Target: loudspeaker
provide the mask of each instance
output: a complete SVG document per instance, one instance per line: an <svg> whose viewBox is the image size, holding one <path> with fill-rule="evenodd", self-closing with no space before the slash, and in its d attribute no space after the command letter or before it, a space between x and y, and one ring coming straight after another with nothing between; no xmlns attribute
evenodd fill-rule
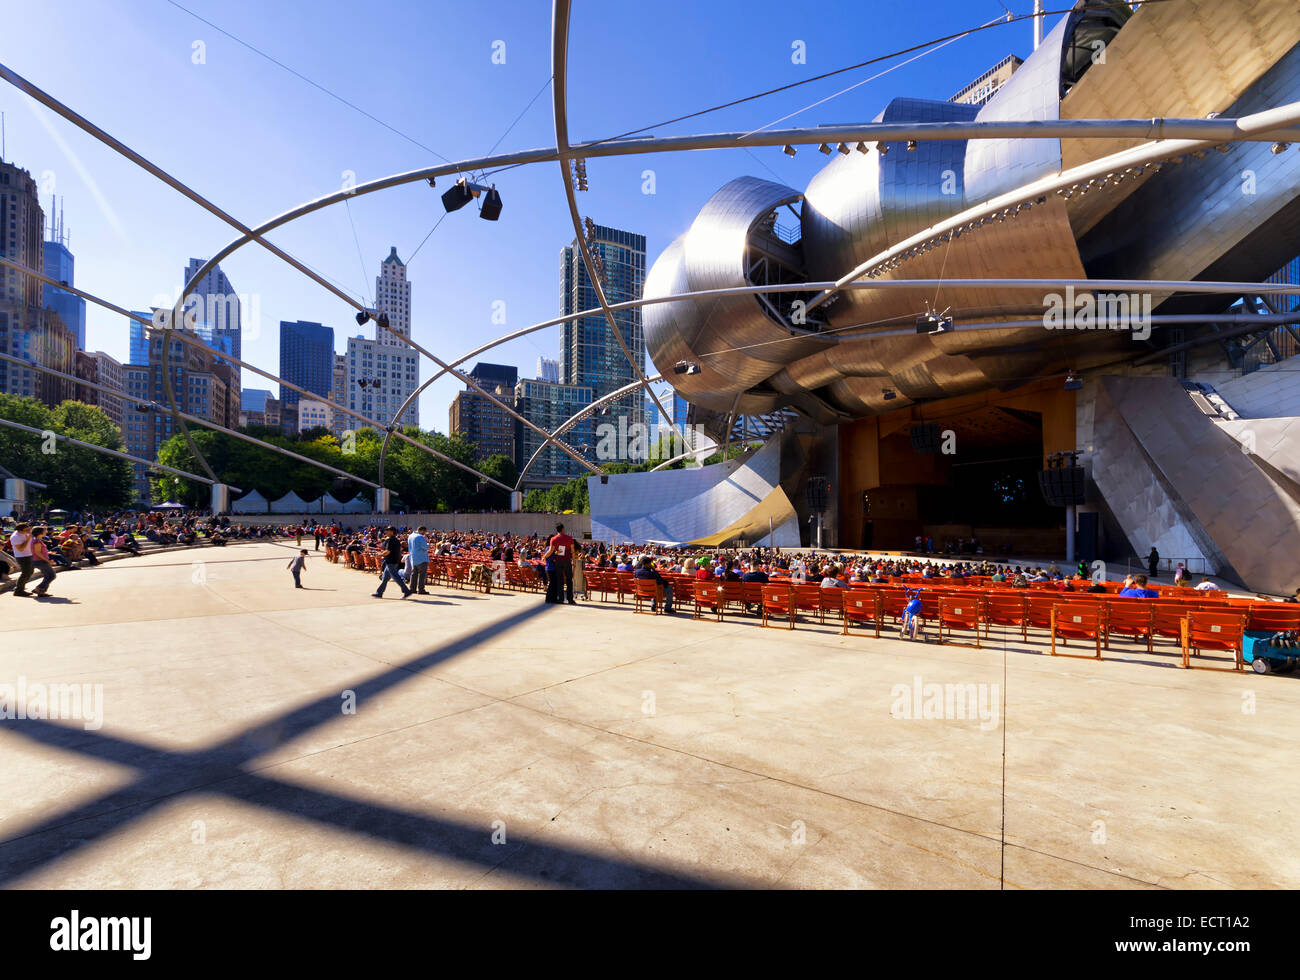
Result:
<svg viewBox="0 0 1300 980"><path fill-rule="evenodd" d="M462 208L474 198L465 180L460 180L440 196L446 212L451 212Z"/></svg>
<svg viewBox="0 0 1300 980"><path fill-rule="evenodd" d="M808 482L806 490L806 500L810 511L814 513L824 513L828 507L829 499L829 488L828 481L822 477L811 477Z"/></svg>
<svg viewBox="0 0 1300 980"><path fill-rule="evenodd" d="M913 451L918 454L938 454L940 450L940 426L936 423L923 423L912 426L910 433Z"/></svg>
<svg viewBox="0 0 1300 980"><path fill-rule="evenodd" d="M491 188L487 192L480 210L480 218L486 220L497 221L502 209L502 200L500 194L495 188Z"/></svg>
<svg viewBox="0 0 1300 980"><path fill-rule="evenodd" d="M1045 501L1049 506L1060 506L1079 505L1085 503L1086 472L1084 468L1076 466L1047 469L1039 472L1039 485Z"/></svg>

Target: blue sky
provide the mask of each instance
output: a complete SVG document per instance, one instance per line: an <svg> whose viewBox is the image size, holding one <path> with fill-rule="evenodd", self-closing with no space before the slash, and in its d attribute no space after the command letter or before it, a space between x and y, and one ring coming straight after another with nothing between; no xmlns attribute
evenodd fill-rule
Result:
<svg viewBox="0 0 1300 980"><path fill-rule="evenodd" d="M435 163L429 153L236 43L165 0L44 0L8 9L0 60L250 225L340 187L349 171L361 182ZM667 0L651 5L575 0L570 53L570 136L576 141L610 136L986 23L1006 11L1029 13L1031 0L800 1ZM404 0L373 6L330 0L177 0L186 7L452 160L484 156L549 78L551 6L544 0L480 0L474 3ZM270 239L353 294L370 301L378 265L394 244L410 268L414 337L446 359L558 312L558 251L573 238L557 164L516 168L496 178L506 207L499 223L479 221L472 206L447 217L412 260L412 254L442 213L439 193L420 183L355 200L350 206L361 255L344 207L330 208L274 233ZM230 228L11 87L0 82L7 155L63 199L79 286L130 309L147 308L161 294L176 295L188 257L208 258L236 236ZM578 195L582 212L596 221L646 234L650 263L721 184L747 173L803 188L825 159L809 147L792 160L773 148L589 160L590 192ZM788 126L868 120L897 95L945 99L1008 53L1029 55L1033 30L1027 20L963 39L786 121ZM222 265L239 293L255 296L260 330L245 326L244 358L276 372L280 320L313 320L334 327L338 351L357 329L348 306L262 249L249 245ZM653 131L657 135L756 129L902 61L897 59ZM500 152L553 145L552 103L549 85L496 150ZM558 327L499 348L484 359L514 365L531 377L538 356L558 357ZM126 321L92 305L87 312L87 346L127 361ZM444 379L421 399L421 425L445 431L458 382ZM645 169L655 170L655 194L641 193ZM506 326L490 322L497 300L505 301ZM794 41L806 46L806 64L791 61ZM492 63L495 41L505 41L505 64ZM275 387L245 371L245 387Z"/></svg>

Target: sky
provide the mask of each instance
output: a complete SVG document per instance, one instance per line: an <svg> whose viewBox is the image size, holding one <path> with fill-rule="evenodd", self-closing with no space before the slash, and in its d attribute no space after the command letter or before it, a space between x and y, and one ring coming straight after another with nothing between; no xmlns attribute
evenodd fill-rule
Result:
<svg viewBox="0 0 1300 980"><path fill-rule="evenodd" d="M398 0L375 7L333 0L42 0L8 8L0 61L250 226L345 186L452 160L554 145L550 59L551 5L543 0ZM854 1L666 0L652 4L573 1L569 62L570 140L595 140L647 125L654 136L753 130L795 112L781 127L869 121L895 96L945 99L1011 52L1026 58L1032 49L1031 21L999 25L905 64L911 54L679 123L657 125L668 119L811 77L1033 9L1031 0ZM275 244L369 305L380 264L394 245L409 269L414 339L447 361L509 331L559 315L559 251L574 238L558 163L513 168L494 176L505 206L499 222L480 221L473 205L445 217L439 197L450 178L382 191L316 213L268 235ZM59 196L76 261L76 285L128 309L146 309L178 294L189 257L206 259L237 237L233 229L11 86L0 81L7 160L32 171L48 214L51 193ZM578 195L580 211L598 223L646 234L649 266L722 184L744 174L779 180L801 191L826 160L809 146L792 159L777 147L589 159L589 191ZM280 320L311 320L334 327L337 352L359 331L351 307L259 246L249 244L221 264L244 303L243 359L278 373ZM538 356L559 357L558 326L496 348L482 357L534 377ZM92 304L87 309L87 347L128 361L127 320ZM421 426L446 432L449 405L463 385L448 377L429 387L420 401ZM245 370L244 388L276 388ZM232 35L286 66L275 64L226 35ZM889 68L887 74L812 106Z"/></svg>

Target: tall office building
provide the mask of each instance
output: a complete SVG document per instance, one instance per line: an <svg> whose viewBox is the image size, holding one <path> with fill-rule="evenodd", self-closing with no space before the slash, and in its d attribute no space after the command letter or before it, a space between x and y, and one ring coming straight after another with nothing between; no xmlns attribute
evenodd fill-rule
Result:
<svg viewBox="0 0 1300 980"><path fill-rule="evenodd" d="M347 359L346 354L336 354L334 356L333 374L331 386L330 401L339 405L346 405L348 396L348 384ZM335 411L332 414L332 430L336 436L341 438L343 433L348 430L354 428L354 420L341 412Z"/></svg>
<svg viewBox="0 0 1300 980"><path fill-rule="evenodd" d="M145 402L168 404L163 385L163 371L168 370L177 406L183 411L232 429L240 424L242 396L238 369L220 358L212 348L183 342L173 335L165 358L162 347L163 330L151 326L145 335L148 345L148 364L129 364L123 369L125 394L123 417L123 434L129 453L146 459L157 459L158 448L180 429L170 413L141 410ZM146 501L150 499L147 472L141 464L133 464L137 498ZM195 335L192 331L173 331Z"/></svg>
<svg viewBox="0 0 1300 980"><path fill-rule="evenodd" d="M0 352L74 376L76 337L56 312L44 306L41 281L12 269L0 267ZM39 203L36 185L29 172L0 160L0 256L34 270L44 270L44 215ZM0 392L38 398L52 406L75 395L75 383L0 360Z"/></svg>
<svg viewBox="0 0 1300 980"><path fill-rule="evenodd" d="M124 424L122 394L124 390L124 380L123 365L103 351L91 353L78 349L75 354L76 374L79 379L106 388L114 389L118 394L112 394L84 385L76 386L76 399L86 404L99 406L120 429Z"/></svg>
<svg viewBox="0 0 1300 980"><path fill-rule="evenodd" d="M68 247L69 239L63 223L62 211L55 215L52 208L49 231L49 237L45 240L43 274L48 277L71 286L75 286L75 260ZM62 319L66 327L74 334L77 350L84 350L86 338L86 302L81 297L49 284L42 284L42 300L45 307L54 309Z"/></svg>
<svg viewBox="0 0 1300 980"><path fill-rule="evenodd" d="M232 284L218 265L197 284L191 306L197 317L197 327L207 328L208 336L203 337L216 349L228 351L232 356L242 359L241 329L241 301ZM184 282L188 283L204 264L203 260L191 258L185 270Z"/></svg>
<svg viewBox="0 0 1300 980"><path fill-rule="evenodd" d="M348 339L347 362L347 400L343 404L375 421L375 427L419 425L418 399L412 401L399 418L393 417L419 385L419 354L400 339L410 336L411 310L411 285L406 277L406 269L393 247L381 266L380 274L376 280L376 311L388 314L390 327L398 336L374 323L374 339L366 339L362 334ZM361 423L352 418L349 428Z"/></svg>
<svg viewBox="0 0 1300 980"><path fill-rule="evenodd" d="M394 420L394 416L405 400L418 386L418 353L408 348L390 345L359 335L348 339L347 360L347 401L340 403L372 420L375 428L383 429L391 422L400 426L419 424L418 400L412 402L400 418ZM352 417L347 427L354 428L363 423Z"/></svg>
<svg viewBox="0 0 1300 980"><path fill-rule="evenodd" d="M459 393L449 409L449 431L475 444L477 461L497 453L513 460L515 456L516 419L476 390L468 389ZM480 362L468 373L476 382L506 405L513 406L518 371L515 367Z"/></svg>
<svg viewBox="0 0 1300 980"><path fill-rule="evenodd" d="M129 364L143 365L148 363L148 352L147 329L153 325L153 314L149 311L131 311L132 317L128 320L129 332Z"/></svg>
<svg viewBox="0 0 1300 980"><path fill-rule="evenodd" d="M553 383L559 383L560 379L559 370L559 363L558 359L552 359L539 356L537 360L536 376L540 380L547 381Z"/></svg>
<svg viewBox="0 0 1300 980"><path fill-rule="evenodd" d="M411 310L410 306L411 286L406 277L406 268L397 255L396 248L392 245L390 254L381 264L381 270L375 281L375 293L376 311L388 314L390 328L404 337L410 337ZM381 328L376 327L376 339L381 345L405 347L401 340Z"/></svg>
<svg viewBox="0 0 1300 980"><path fill-rule="evenodd" d="M334 386L335 365L334 332L332 328L314 322L300 321L280 321L280 347L279 375L289 382L328 399ZM280 391L280 400L285 405L296 405L302 396L299 392L282 385Z"/></svg>
<svg viewBox="0 0 1300 980"><path fill-rule="evenodd" d="M678 393L674 390L672 396L671 406L665 406L671 408L673 415L672 421L674 426L679 429L688 424L689 403Z"/></svg>
<svg viewBox="0 0 1300 980"><path fill-rule="evenodd" d="M594 400L591 386L556 384L540 380L520 379L515 388L515 411L550 433ZM586 474L587 470L567 454L552 446L545 449L528 474L524 487L532 488L552 486ZM515 422L516 463L521 471L544 441L538 433L521 423ZM589 447L587 454L594 454L595 438L595 424L590 415L579 422L564 435L564 440L576 449L583 446Z"/></svg>
<svg viewBox="0 0 1300 980"><path fill-rule="evenodd" d="M243 389L241 393L239 424L242 427L254 425L266 425L266 410L268 400L272 400L272 391L264 389Z"/></svg>
<svg viewBox="0 0 1300 980"><path fill-rule="evenodd" d="M637 372L621 349L603 313L566 322L562 327L561 381L566 385L590 387L596 399L637 380ZM611 304L641 299L646 271L646 243L645 236L591 223L587 224L589 246L602 272L604 293ZM561 251L561 312L564 316L600 306L576 241ZM640 308L615 311L614 316L624 341L638 368L643 368L647 357ZM644 423L644 394L638 391L610 405L610 417L625 417L629 423Z"/></svg>

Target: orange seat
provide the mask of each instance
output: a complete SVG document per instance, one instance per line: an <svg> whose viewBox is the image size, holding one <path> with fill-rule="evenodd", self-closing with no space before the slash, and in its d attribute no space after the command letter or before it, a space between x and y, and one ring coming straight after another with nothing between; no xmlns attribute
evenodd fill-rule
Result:
<svg viewBox="0 0 1300 980"><path fill-rule="evenodd" d="M989 625L994 624L1021 628L1022 640L1027 639L1027 626L1028 618L1026 597L1022 594L1017 593L1001 594L987 594L984 600L984 616L985 632L987 637Z"/></svg>
<svg viewBox="0 0 1300 980"><path fill-rule="evenodd" d="M1101 637L1104 630L1104 606L1094 603L1080 603L1058 602L1052 607L1051 620L1051 655L1057 655L1056 640L1059 635L1063 640L1067 638L1090 639L1094 641L1095 649L1094 659L1101 659ZM1083 656L1072 654L1061 654L1067 656Z"/></svg>
<svg viewBox="0 0 1300 980"><path fill-rule="evenodd" d="M694 607L692 619L700 619L702 609L713 609L717 620L722 621L724 598L721 584L713 580L698 580L694 583L693 592Z"/></svg>
<svg viewBox="0 0 1300 980"><path fill-rule="evenodd" d="M663 589L659 582L650 578L633 579L633 594L634 613L644 613L643 605L647 602L651 603L651 612L657 614L663 611Z"/></svg>
<svg viewBox="0 0 1300 980"><path fill-rule="evenodd" d="M1191 667L1190 656L1194 653L1198 656L1201 649L1215 649L1232 651L1234 655L1234 664L1232 668L1207 668L1241 670L1244 665L1242 654L1243 635L1248 617L1235 613L1218 613L1193 610L1188 612L1183 624L1181 640L1183 667Z"/></svg>
<svg viewBox="0 0 1300 980"><path fill-rule="evenodd" d="M762 625L766 627L770 617L778 617L787 619L789 629L795 629L796 605L789 585L768 585L763 587L762 612Z"/></svg>
<svg viewBox="0 0 1300 980"><path fill-rule="evenodd" d="M1300 604L1280 603L1259 600L1250 605L1247 617L1247 630L1263 632L1276 632L1300 630Z"/></svg>
<svg viewBox="0 0 1300 980"><path fill-rule="evenodd" d="M844 593L842 633L848 635L850 621L873 623L876 637L880 636L881 622L883 618L883 596L879 590L836 590Z"/></svg>
<svg viewBox="0 0 1300 980"><path fill-rule="evenodd" d="M1124 636L1131 636L1136 643L1145 640L1148 653L1153 651L1153 611L1148 604L1140 600L1133 601L1123 600L1107 600L1104 638L1105 648L1109 651L1109 641L1112 633Z"/></svg>
<svg viewBox="0 0 1300 980"><path fill-rule="evenodd" d="M944 643L944 631L946 626L952 632L953 628L973 629L977 648L981 647L980 636L980 627L982 619L982 598L974 593L960 596L948 595L939 597L938 608L939 643Z"/></svg>
<svg viewBox="0 0 1300 980"><path fill-rule="evenodd" d="M826 612L837 612L842 622L844 618L848 589L835 587L821 589L820 604L822 615L822 620L824 624Z"/></svg>
<svg viewBox="0 0 1300 980"><path fill-rule="evenodd" d="M817 612L820 618L820 622L824 625L825 613L822 603L822 594L823 590L820 585L794 585L791 590L794 607L793 614L796 618L800 612Z"/></svg>

